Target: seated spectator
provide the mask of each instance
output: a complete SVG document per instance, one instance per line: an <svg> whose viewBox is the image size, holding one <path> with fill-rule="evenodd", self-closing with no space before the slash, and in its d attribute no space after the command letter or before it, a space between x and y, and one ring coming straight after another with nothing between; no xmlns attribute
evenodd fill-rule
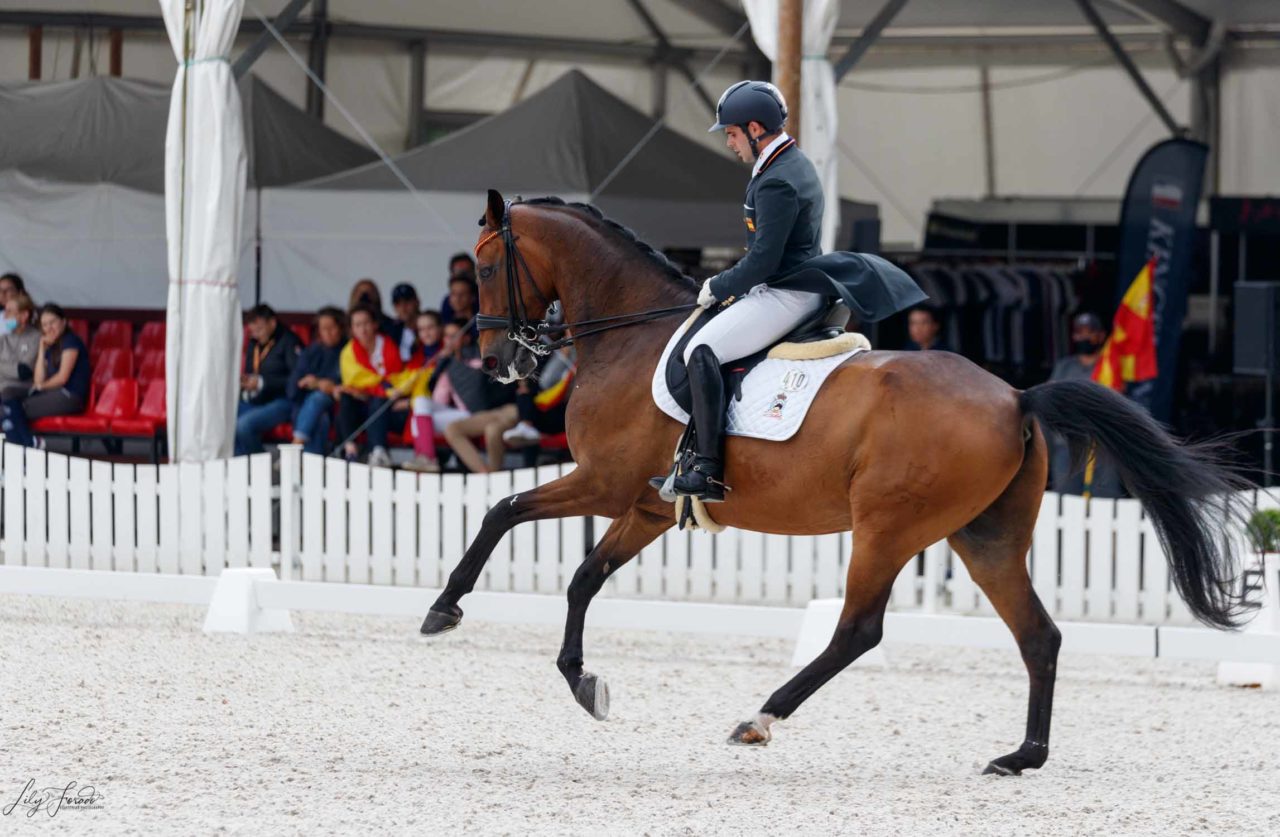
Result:
<svg viewBox="0 0 1280 837"><path fill-rule="evenodd" d="M389 399L399 399L413 388L423 377L416 356L407 366L401 359L396 343L377 329L377 312L369 306L360 305L352 312L350 320L351 337L341 352L340 365L342 383L338 417L338 434L345 440L344 455L348 461L356 461L361 453L358 443L353 437L364 423L369 446L368 465L387 468L391 463L386 440L394 424L404 419L392 409L382 409Z"/></svg>
<svg viewBox="0 0 1280 837"><path fill-rule="evenodd" d="M449 277L452 278L460 276L465 276L474 284L476 280L476 276L475 261L472 255L466 251L460 251L451 257L449 263Z"/></svg>
<svg viewBox="0 0 1280 837"><path fill-rule="evenodd" d="M502 439L508 446L515 447L539 443L542 435L554 435L564 433L568 402L576 372L576 352L571 345L559 349L548 359L535 382L521 381L517 383L516 407L518 411L519 423L504 433Z"/></svg>
<svg viewBox="0 0 1280 837"><path fill-rule="evenodd" d="M415 402L427 396L427 385L445 346L444 329L438 311L426 311L419 314L416 323L417 338L414 350L414 358L421 370L421 376L415 383L411 396ZM435 431L430 414L425 407L421 410L416 410L409 423L415 455L404 467L409 470L434 473L440 470L436 457L434 438ZM456 324L451 324L448 330L455 336L460 330Z"/></svg>
<svg viewBox="0 0 1280 837"><path fill-rule="evenodd" d="M484 473L501 468L504 450L502 433L514 425L518 418L514 404L514 386L499 384L481 371L479 353L470 343L469 334L461 329L466 322L456 321L445 326L445 348L439 355L428 386L430 397L421 394L413 399L415 445L415 459L407 466L414 470L439 470L432 451L426 447L425 440L434 438L436 432L442 433L462 464L473 473ZM471 436L486 438L487 463L470 440ZM418 457L430 457L430 465Z"/></svg>
<svg viewBox="0 0 1280 837"><path fill-rule="evenodd" d="M413 286L406 283L400 283L392 290L392 304L400 330L398 341L402 361L408 361L413 353L416 342L416 323L420 308L419 296Z"/></svg>
<svg viewBox="0 0 1280 837"><path fill-rule="evenodd" d="M11 295L4 306L4 318L0 322L0 331L4 335L0 339L0 400L6 401L20 399L27 395L32 385L35 364L41 341L41 332L35 324L35 306L29 295L21 290Z"/></svg>
<svg viewBox="0 0 1280 837"><path fill-rule="evenodd" d="M80 413L87 407L91 374L87 348L77 335L68 329L66 314L60 306L49 302L41 309L40 325L41 335L39 352L36 359L30 394L21 400L5 401L1 426L8 441L30 447L34 442L28 423L31 419Z"/></svg>
<svg viewBox="0 0 1280 837"><path fill-rule="evenodd" d="M935 306L928 304L920 304L911 309L908 316L908 333L910 338L906 347L907 350L950 350L940 339L941 323L939 311Z"/></svg>
<svg viewBox="0 0 1280 837"><path fill-rule="evenodd" d="M386 315L383 311L381 293L373 279L364 278L359 280L353 285L348 304L348 317L349 321L356 308L362 305L369 307L375 314L378 330L382 333L391 337L398 343L402 333L403 327L400 322Z"/></svg>
<svg viewBox="0 0 1280 837"><path fill-rule="evenodd" d="M315 322L317 339L302 352L289 380L287 395L294 405L293 428L293 443L302 445L305 451L323 455L326 451L331 424L331 413L339 395L341 383L340 356L345 340L346 318L342 311L333 307L325 307L318 312Z"/></svg>
<svg viewBox="0 0 1280 837"><path fill-rule="evenodd" d="M273 309L264 303L247 312L246 323L250 337L245 353L241 378L241 400L238 407L235 436L235 455L243 455L263 452L262 435L274 427L288 421L292 416L294 405L288 396L288 384L301 352L301 341L291 330L280 324Z"/></svg>
<svg viewBox="0 0 1280 837"><path fill-rule="evenodd" d="M449 281L449 292L442 302L441 314L445 323L457 321L466 324L478 313L477 304L478 295L475 280L469 275L452 276ZM470 334L473 342L478 340L478 328L472 323Z"/></svg>
<svg viewBox="0 0 1280 837"><path fill-rule="evenodd" d="M421 355L424 366L431 364L444 345L443 328L444 322L439 311L428 310L420 313L415 322L416 339L413 353Z"/></svg>
<svg viewBox="0 0 1280 837"><path fill-rule="evenodd" d="M10 272L0 276L0 307L7 305L10 299L17 294L26 292L24 280L18 274Z"/></svg>

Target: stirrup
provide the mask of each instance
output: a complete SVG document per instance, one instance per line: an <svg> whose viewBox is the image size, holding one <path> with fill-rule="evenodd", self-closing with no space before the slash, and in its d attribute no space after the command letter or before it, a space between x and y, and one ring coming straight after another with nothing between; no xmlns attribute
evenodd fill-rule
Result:
<svg viewBox="0 0 1280 837"><path fill-rule="evenodd" d="M650 486L659 492L659 498L665 502L674 502L678 496L674 489L673 484L678 472L678 466L674 464L671 470L666 476L656 476L649 479Z"/></svg>
<svg viewBox="0 0 1280 837"><path fill-rule="evenodd" d="M731 492L732 488L722 480L708 474L697 465L680 475L692 477L695 473L700 477L704 485L697 490L691 491L684 491L672 485L673 490L676 495L694 498L700 500L704 503L714 503L723 502L725 492Z"/></svg>

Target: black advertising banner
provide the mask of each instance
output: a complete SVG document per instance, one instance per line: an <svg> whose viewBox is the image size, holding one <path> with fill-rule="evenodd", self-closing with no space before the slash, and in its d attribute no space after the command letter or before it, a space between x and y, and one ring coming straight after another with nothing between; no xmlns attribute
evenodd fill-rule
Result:
<svg viewBox="0 0 1280 837"><path fill-rule="evenodd" d="M1154 337L1156 342L1159 374L1155 380L1130 386L1129 395L1149 409L1156 419L1168 422L1174 389L1178 346L1187 307L1192 250L1195 239L1195 225L1208 146L1186 139L1170 139L1152 146L1139 161L1129 181L1121 212L1117 270L1116 306L1147 261L1154 258Z"/></svg>
<svg viewBox="0 0 1280 837"><path fill-rule="evenodd" d="M1212 229L1227 233L1264 234L1275 235L1280 234L1280 198L1272 197L1211 197L1210 202L1210 225Z"/></svg>

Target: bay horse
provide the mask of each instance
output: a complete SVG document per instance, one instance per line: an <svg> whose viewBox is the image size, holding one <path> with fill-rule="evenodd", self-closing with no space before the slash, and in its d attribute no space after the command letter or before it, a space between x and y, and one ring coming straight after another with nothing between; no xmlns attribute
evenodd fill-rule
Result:
<svg viewBox="0 0 1280 837"><path fill-rule="evenodd" d="M854 532L842 611L828 647L765 701L758 714L735 728L729 743L765 744L775 721L788 718L816 690L881 640L885 608L895 576L923 548L945 537L1012 632L1029 675L1030 693L1025 739L1016 750L991 761L984 772L1011 775L1045 763L1060 634L1033 589L1025 562L1048 476L1044 427L1062 433L1079 459L1094 446L1116 463L1126 486L1152 517L1180 593L1195 616L1212 626L1236 625L1241 604L1233 584L1234 558L1223 532L1231 515L1213 505L1241 483L1207 448L1179 445L1155 422L1121 395L1089 382L1046 383L1020 392L956 353L868 351L849 358L827 378L800 430L786 443L731 436L726 447L726 480L735 489L712 513L719 524L786 536ZM598 720L608 715L608 691L602 678L584 670L583 635L586 608L607 579L675 523L672 505L662 501L647 479L667 471L683 427L655 406L648 383L665 345L696 298L698 285L628 231L588 206L545 198L509 204L490 190L477 248L482 363L491 375L508 380L532 374L536 364L538 324L556 299L578 351L576 386L568 406L567 435L577 469L559 479L496 503L421 625L426 636L456 628L463 614L458 601L471 591L498 539L521 522L570 516L603 516L614 520L576 571L567 590L568 612L558 666L576 700Z"/></svg>

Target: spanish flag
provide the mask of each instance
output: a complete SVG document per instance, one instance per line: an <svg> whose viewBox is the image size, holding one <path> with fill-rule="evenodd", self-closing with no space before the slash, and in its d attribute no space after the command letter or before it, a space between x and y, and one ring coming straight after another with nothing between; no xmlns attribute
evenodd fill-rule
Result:
<svg viewBox="0 0 1280 837"><path fill-rule="evenodd" d="M1153 319L1153 285L1156 260L1152 258L1143 268L1127 290L1114 317L1112 333L1105 344L1092 376L1092 380L1123 393L1126 383L1145 381L1157 377L1158 372Z"/></svg>
<svg viewBox="0 0 1280 837"><path fill-rule="evenodd" d="M393 341L379 333L376 339L372 355L354 338L350 339L340 354L340 368L343 387L373 396L383 397L393 394L392 390L398 390L397 395L426 395L426 382L430 374L424 367L424 358L416 353L407 363L402 362L398 348Z"/></svg>

